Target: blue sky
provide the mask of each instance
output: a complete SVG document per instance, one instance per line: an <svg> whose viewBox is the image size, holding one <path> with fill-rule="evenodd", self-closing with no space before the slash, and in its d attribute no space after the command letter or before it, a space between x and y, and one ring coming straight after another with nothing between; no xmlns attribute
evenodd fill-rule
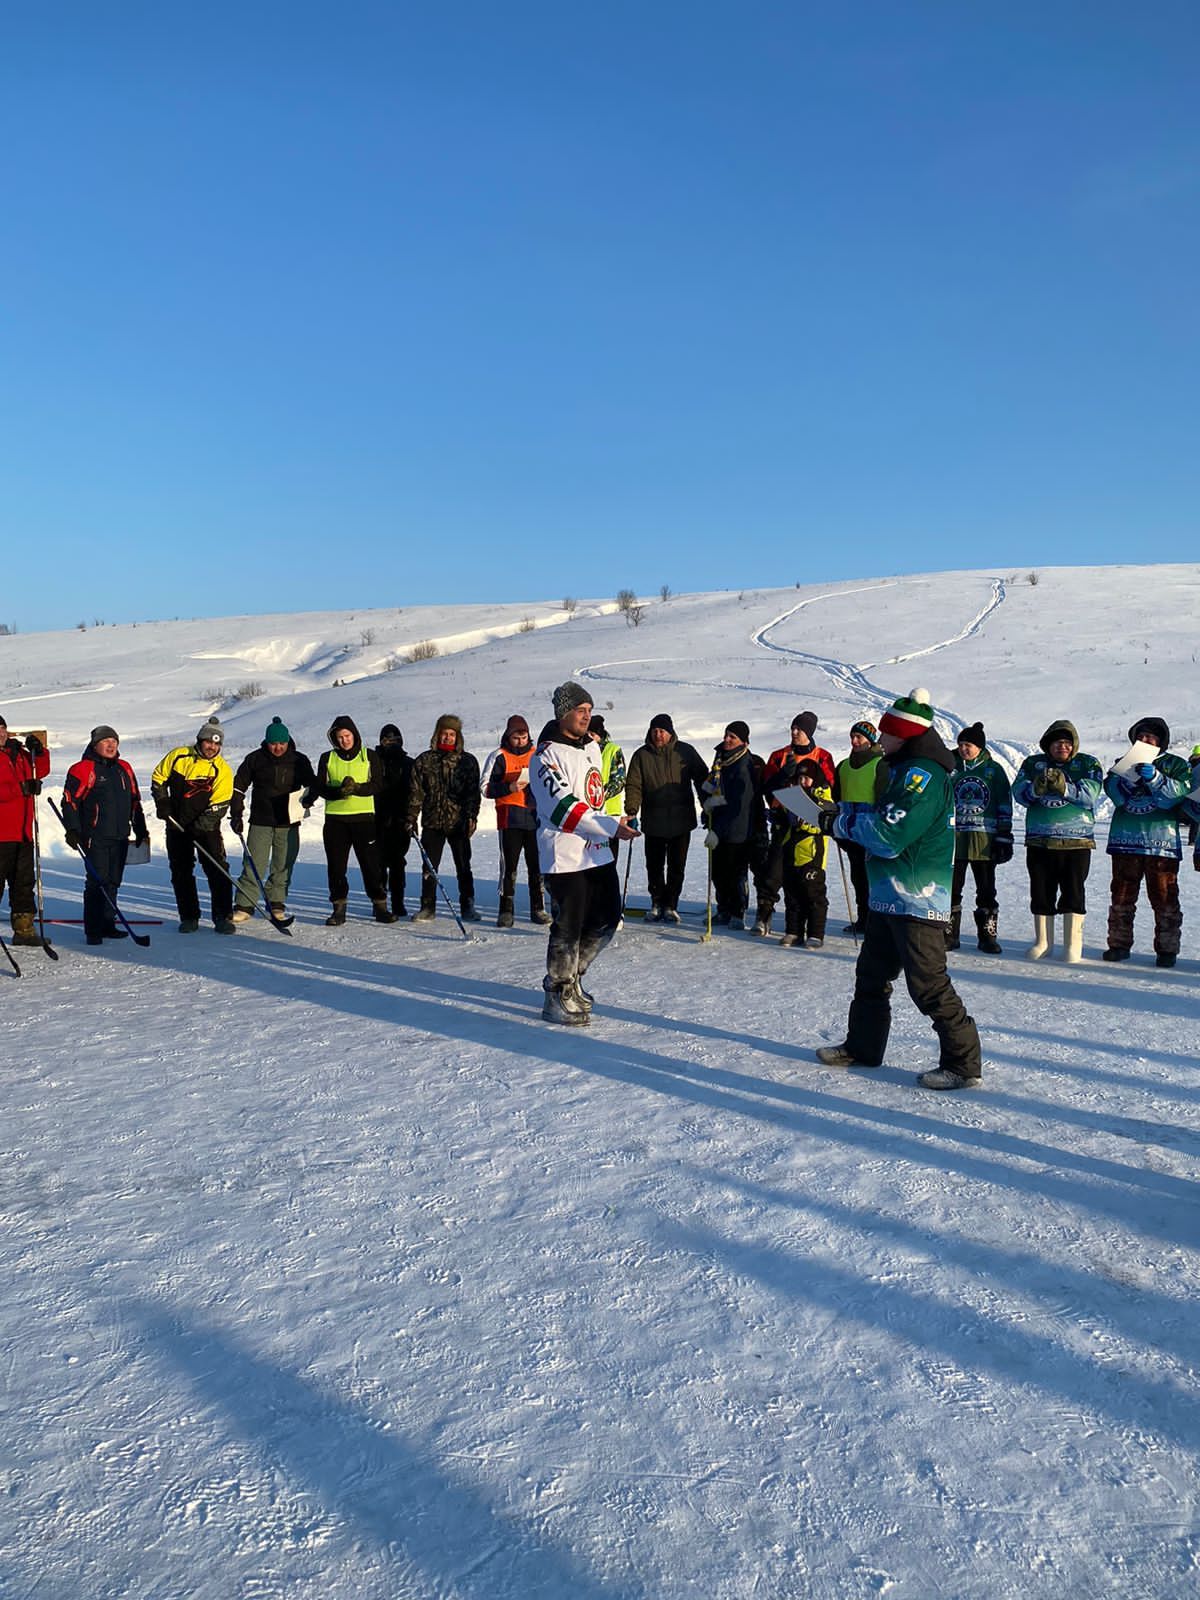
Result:
<svg viewBox="0 0 1200 1600"><path fill-rule="evenodd" d="M725 588L950 567L1189 559L1196 552L1200 187L1199 9L1193 4L859 4L557 3L134 4L11 7L0 57L0 474L4 556L0 618L27 629L91 621L347 606Z"/></svg>

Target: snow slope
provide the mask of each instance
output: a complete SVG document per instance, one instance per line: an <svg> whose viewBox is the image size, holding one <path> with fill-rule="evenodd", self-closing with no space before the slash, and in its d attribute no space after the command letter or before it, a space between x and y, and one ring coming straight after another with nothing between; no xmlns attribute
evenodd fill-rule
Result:
<svg viewBox="0 0 1200 1600"><path fill-rule="evenodd" d="M628 925L594 970L599 1013L584 1037L539 1022L543 935L526 923L467 945L447 917L420 929L355 920L328 931L318 822L311 822L296 877L292 940L254 922L234 940L178 936L162 861L127 878L128 912L165 918L145 953L59 931L60 963L23 952L24 978L3 983L6 1050L1 1083L0 1594L23 1597L669 1597L1192 1596L1199 1576L1200 1256L1199 877L1184 863L1184 955L1174 972L1153 968L1144 908L1130 965L1102 966L1106 862L1095 857L1085 965L1028 964L1021 860L1001 872L1001 959L963 949L953 970L984 1037L986 1088L937 1098L912 1087L933 1038L901 996L887 1067L848 1075L819 1068L811 1047L842 1036L855 950L836 930L822 952L786 951L740 935L698 943L703 861L693 849L684 930ZM258 679L265 693L223 712L235 761L278 712L315 757L331 716L348 710L370 735L394 718L419 750L441 709L459 710L481 754L516 708L538 726L554 682L582 675L628 752L660 709L703 750L739 715L765 754L806 706L839 754L851 722L922 681L947 732L978 717L1010 761L1064 714L1103 760L1118 754L1133 716L1164 713L1184 751L1200 736L1194 637L1200 567L935 575L654 602L636 631L596 605L458 608L168 623L0 639L0 705L13 725L49 725L59 777L98 721L114 721L141 775L211 709L204 690ZM77 916L79 871L45 817L48 911ZM494 912L494 840L476 840L481 902ZM444 653L388 672L386 662L429 637Z"/></svg>

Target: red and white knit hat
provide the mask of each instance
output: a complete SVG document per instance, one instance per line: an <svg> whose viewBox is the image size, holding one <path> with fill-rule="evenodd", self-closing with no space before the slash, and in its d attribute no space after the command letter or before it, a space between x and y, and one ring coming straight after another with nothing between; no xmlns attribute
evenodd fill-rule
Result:
<svg viewBox="0 0 1200 1600"><path fill-rule="evenodd" d="M899 698L882 715L879 722L879 732L901 739L911 739L930 729L933 723L933 711L928 690L922 687L912 689L908 696Z"/></svg>

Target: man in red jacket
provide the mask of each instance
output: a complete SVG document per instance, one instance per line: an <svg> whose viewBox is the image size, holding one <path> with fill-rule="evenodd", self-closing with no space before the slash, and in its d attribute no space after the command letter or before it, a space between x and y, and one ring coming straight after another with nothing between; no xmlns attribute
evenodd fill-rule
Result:
<svg viewBox="0 0 1200 1600"><path fill-rule="evenodd" d="M34 889L34 799L50 769L49 757L41 740L32 734L27 735L23 745L16 736L10 736L6 720L0 714L0 899L8 887L13 942L18 945L39 946L42 942L34 931L35 902Z"/></svg>
<svg viewBox="0 0 1200 1600"><path fill-rule="evenodd" d="M774 791L799 785L798 769L803 761L814 761L819 766L827 786L832 790L835 769L831 753L815 744L813 738L818 725L817 714L805 710L792 719L790 744L773 752L766 763L763 788L767 800L771 827L770 841L765 861L755 878L757 897L756 920L751 932L764 938L770 931L773 912L782 887L784 843L793 819L783 806L772 798Z"/></svg>

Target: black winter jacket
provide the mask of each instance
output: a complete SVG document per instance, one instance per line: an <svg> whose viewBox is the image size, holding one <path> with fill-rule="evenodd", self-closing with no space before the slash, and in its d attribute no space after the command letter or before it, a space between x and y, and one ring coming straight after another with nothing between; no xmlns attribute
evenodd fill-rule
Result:
<svg viewBox="0 0 1200 1600"><path fill-rule="evenodd" d="M674 838L696 827L695 795L699 794L708 774L707 765L695 749L672 734L661 749L647 741L634 752L629 763L625 791L625 805L629 816L640 814L641 832L647 837Z"/></svg>
<svg viewBox="0 0 1200 1600"><path fill-rule="evenodd" d="M243 825L246 790L251 791L249 825L276 828L288 826L288 798L292 793L311 790L316 780L310 758L296 749L294 741L289 741L286 752L277 759L270 753L265 742L243 759L234 776L234 792L230 810L231 823L236 830Z"/></svg>
<svg viewBox="0 0 1200 1600"><path fill-rule="evenodd" d="M399 742L378 745L374 752L381 765L382 779L375 796L377 824L381 827L406 830L411 795L414 760Z"/></svg>

